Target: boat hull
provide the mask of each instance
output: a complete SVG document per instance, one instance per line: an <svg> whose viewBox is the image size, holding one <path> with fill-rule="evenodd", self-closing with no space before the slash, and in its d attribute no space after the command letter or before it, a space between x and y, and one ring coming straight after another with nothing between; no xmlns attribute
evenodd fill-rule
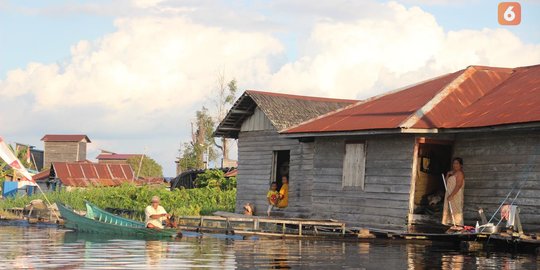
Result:
<svg viewBox="0 0 540 270"><path fill-rule="evenodd" d="M146 228L143 223L123 218L104 211L98 208L96 208L106 213L106 216L102 213L102 216L91 218L77 214L71 209L61 203L57 203L60 212L64 220L64 227L80 232L120 236L135 236L145 238L175 237L180 233L175 229L165 229L159 230Z"/></svg>

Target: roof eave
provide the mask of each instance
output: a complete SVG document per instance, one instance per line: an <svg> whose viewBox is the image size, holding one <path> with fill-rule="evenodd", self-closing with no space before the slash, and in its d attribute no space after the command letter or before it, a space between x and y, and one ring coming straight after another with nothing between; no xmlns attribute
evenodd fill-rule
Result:
<svg viewBox="0 0 540 270"><path fill-rule="evenodd" d="M521 123L505 124L493 126L476 127L462 128L439 129L439 133L467 133L482 132L503 131L522 130L535 129L540 128L540 122L528 122L526 123Z"/></svg>
<svg viewBox="0 0 540 270"><path fill-rule="evenodd" d="M375 135L397 134L401 133L401 129L381 129L377 130L366 130L350 131L328 132L315 132L293 133L283 133L278 136L284 138L289 138L293 139L309 137L317 137L352 136Z"/></svg>
<svg viewBox="0 0 540 270"><path fill-rule="evenodd" d="M384 129L361 130L355 131L327 132L315 132L293 133L281 133L278 137L285 138L296 139L310 137L330 137L351 136L376 135L399 134L438 134L444 133L448 134L463 133L486 132L497 131L502 131L523 130L540 128L540 122L530 122L526 123L519 123L491 126L480 127L460 128L452 128L448 129L440 128L406 128Z"/></svg>

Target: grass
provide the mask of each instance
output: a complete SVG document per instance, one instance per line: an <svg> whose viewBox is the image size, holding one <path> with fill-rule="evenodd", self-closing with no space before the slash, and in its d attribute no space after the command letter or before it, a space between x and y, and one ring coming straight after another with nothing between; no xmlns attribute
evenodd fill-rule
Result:
<svg viewBox="0 0 540 270"><path fill-rule="evenodd" d="M179 216L184 216L188 215L193 216L210 214L216 211L234 211L236 199L236 189L222 191L218 188L178 189L171 191L163 187L152 187L148 186L138 187L130 184L126 184L118 187L98 187L68 191L63 190L61 191L47 193L47 197L52 203L57 202L61 202L70 206L76 209L85 210L84 201L86 200L91 202L102 208L113 208L133 210L140 216L144 209L150 202L152 196L159 196L161 199L161 205L170 213ZM31 196L22 196L0 200L0 209L7 209L15 207L23 207L29 203L32 199L45 199L41 193Z"/></svg>

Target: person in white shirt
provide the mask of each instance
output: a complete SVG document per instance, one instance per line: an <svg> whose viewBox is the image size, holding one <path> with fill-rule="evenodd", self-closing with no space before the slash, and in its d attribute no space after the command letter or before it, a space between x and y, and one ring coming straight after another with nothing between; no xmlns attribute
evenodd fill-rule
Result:
<svg viewBox="0 0 540 270"><path fill-rule="evenodd" d="M170 217L170 216L160 204L159 206L160 200L161 199L157 196L153 196L151 201L151 205L147 206L145 209L146 222L145 223L147 228L158 229L162 229L164 228L163 223L166 219Z"/></svg>

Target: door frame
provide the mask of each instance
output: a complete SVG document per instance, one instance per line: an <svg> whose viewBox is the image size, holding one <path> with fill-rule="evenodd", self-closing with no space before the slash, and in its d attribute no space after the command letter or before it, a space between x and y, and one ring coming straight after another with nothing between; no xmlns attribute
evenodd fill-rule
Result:
<svg viewBox="0 0 540 270"><path fill-rule="evenodd" d="M409 226L413 222L414 212L414 201L416 186L416 182L418 169L417 169L419 162L418 154L419 152L419 148L421 144L429 144L448 145L453 146L455 141L446 139L436 139L424 137L416 137L415 142L413 153L413 157L411 178L411 182L409 196L409 210L407 219L407 223Z"/></svg>

